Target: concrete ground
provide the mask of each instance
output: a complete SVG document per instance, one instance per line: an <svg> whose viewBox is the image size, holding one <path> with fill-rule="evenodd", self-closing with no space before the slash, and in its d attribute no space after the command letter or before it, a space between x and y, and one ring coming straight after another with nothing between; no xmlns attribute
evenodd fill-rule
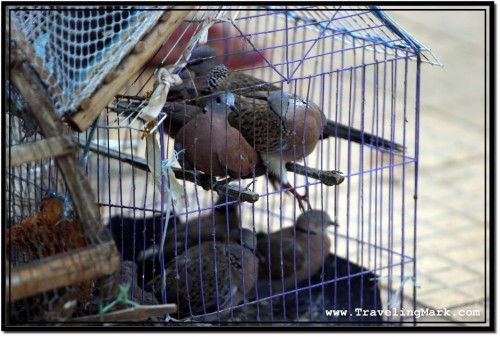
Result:
<svg viewBox="0 0 500 337"><path fill-rule="evenodd" d="M423 317L417 322L442 321L457 325L468 325L479 326L489 321L488 265L490 257L489 244L489 200L486 193L490 181L486 171L489 159L489 113L486 99L485 74L489 73L489 66L484 62L490 47L485 45L486 14L477 7L470 7L466 10L430 10L412 11L391 10L387 13L415 38L431 50L444 66L443 68L427 65L422 66L422 77L418 214L417 231L417 282L420 286L416 296L419 307L435 309L450 309L451 317Z"/></svg>

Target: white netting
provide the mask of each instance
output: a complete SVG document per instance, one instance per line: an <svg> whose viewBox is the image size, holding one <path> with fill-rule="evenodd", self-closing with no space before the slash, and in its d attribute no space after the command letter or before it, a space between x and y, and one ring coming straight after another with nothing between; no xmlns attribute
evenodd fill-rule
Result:
<svg viewBox="0 0 500 337"><path fill-rule="evenodd" d="M148 30L152 28L164 13L165 6L155 6L139 7L123 6L66 6L55 7L28 6L24 7L9 7L12 27L10 31L21 31L25 37L28 47L25 51L30 59L35 65L42 79L49 89L58 114L74 111L84 99L89 98L101 84L105 76L118 65Z"/></svg>

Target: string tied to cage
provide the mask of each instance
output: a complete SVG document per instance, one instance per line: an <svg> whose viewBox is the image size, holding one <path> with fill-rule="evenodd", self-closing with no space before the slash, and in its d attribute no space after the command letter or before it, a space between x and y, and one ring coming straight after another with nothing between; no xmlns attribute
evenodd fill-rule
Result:
<svg viewBox="0 0 500 337"><path fill-rule="evenodd" d="M415 276L411 274L412 275L391 275L381 276L371 279L372 280L379 280L386 279L401 278L401 283L400 281L399 285L391 299L389 300L388 305L389 308L393 308L398 300L407 281L411 280L412 283L414 288L420 288L420 285L416 282L416 278Z"/></svg>

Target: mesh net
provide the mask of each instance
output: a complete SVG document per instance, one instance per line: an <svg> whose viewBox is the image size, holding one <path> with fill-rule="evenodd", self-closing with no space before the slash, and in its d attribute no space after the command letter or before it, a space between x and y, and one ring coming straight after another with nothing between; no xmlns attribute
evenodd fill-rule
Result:
<svg viewBox="0 0 500 337"><path fill-rule="evenodd" d="M11 18L12 31L22 32L29 47L25 52L35 66L37 71L48 88L58 114L75 111L82 101L90 97L101 84L105 76L116 68L124 56L128 54L141 38L157 21L164 11L155 10L165 7L159 6L146 8L127 6L61 6L57 9L52 6L32 6L28 7L8 7Z"/></svg>

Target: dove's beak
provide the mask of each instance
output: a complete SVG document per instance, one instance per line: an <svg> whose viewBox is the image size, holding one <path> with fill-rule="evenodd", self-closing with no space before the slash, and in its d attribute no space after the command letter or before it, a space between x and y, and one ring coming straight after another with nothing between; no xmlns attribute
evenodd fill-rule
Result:
<svg viewBox="0 0 500 337"><path fill-rule="evenodd" d="M229 104L229 109L235 113L238 114L240 113L239 109L233 104L231 104L230 106Z"/></svg>
<svg viewBox="0 0 500 337"><path fill-rule="evenodd" d="M335 221L330 221L326 223L328 227L329 226L331 226L338 227L339 226L337 222Z"/></svg>

